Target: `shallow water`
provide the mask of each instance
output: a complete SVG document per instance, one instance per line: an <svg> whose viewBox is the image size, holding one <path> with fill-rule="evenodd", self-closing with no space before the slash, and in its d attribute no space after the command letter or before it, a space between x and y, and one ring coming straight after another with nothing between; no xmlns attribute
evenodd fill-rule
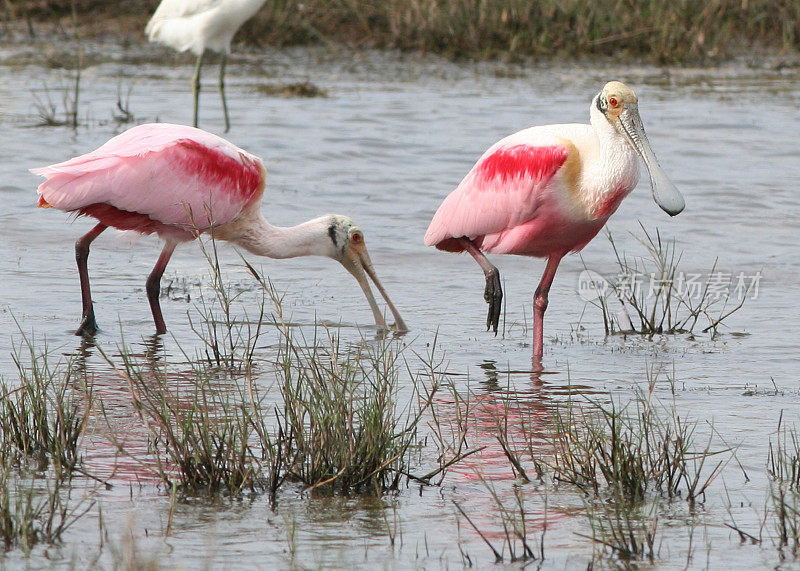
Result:
<svg viewBox="0 0 800 571"><path fill-rule="evenodd" d="M715 446L737 446L737 454L693 511L679 503L660 516L660 564L716 567L782 565L769 533L759 546L742 543L726 522L757 535L767 495L766 452L781 415L788 426L800 420L800 362L797 356L800 259L800 151L798 147L800 87L796 73L756 71L736 66L710 70L576 66L459 65L428 58L371 53L337 54L299 50L240 54L228 67L228 96L233 126L226 138L264 158L269 174L263 212L272 223L288 226L328 211L348 214L362 226L377 272L412 331L398 342L420 352L436 338L457 386L491 410L505 397L536 412L538 431L554 431L550 409L573 394L628 402L654 369L662 371L653 394L698 423L698 435L716 431ZM422 235L436 207L491 142L531 124L587 121L591 96L612 77L637 88L644 123L659 161L686 197L687 211L670 220L650 199L646 178L608 224L620 251L642 256L639 222L676 242L684 272L707 274L713 265L729 274L762 275L757 294L725 322L718 337L604 338L601 313L578 296L578 277L585 267L609 276L615 273L614 252L602 233L580 255L564 259L551 292L545 332L545 374L538 383L530 375L531 296L544 265L540 259L494 257L505 281L506 305L498 337L484 331L483 276L471 259L423 248ZM263 495L234 502L183 501L177 504L171 537L163 537L170 498L141 467L116 456L99 424L83 443L86 465L113 480L114 489L96 492L112 545L100 548L96 507L69 530L62 546L34 549L29 565L115 565L133 537L140 554L167 566L301 566L461 567L467 561L490 564L494 556L454 509L454 500L491 530L494 505L476 473L485 474L507 498L517 482L497 446L450 471L440 488L412 486L380 499L311 496L298 489L284 492L274 508ZM24 334L55 356L81 353L81 342L71 334L79 321L80 298L72 244L93 223L35 207L37 178L26 171L91 150L128 126L112 120L118 93L130 91L129 106L137 121L191 122L190 65L155 50L102 44L87 47L78 129L37 126L36 96L61 104L59 88L69 84L69 73L48 63L70 44L0 47L1 197L0 374L15 379L12 352ZM89 263L100 333L95 343L113 353L123 339L134 351L145 352L153 331L143 283L160 250L159 241L108 232L94 243ZM370 310L350 275L326 259L254 260L285 295L284 310L307 330L317 319L342 326L338 331L349 342L375 338ZM533 527L547 523L545 550L547 566L585 566L593 557L580 495L530 484L522 486ZM179 361L178 345L192 352L201 345L187 318L209 281L208 265L195 243L179 247L162 282L175 288L161 303L170 332L162 350ZM91 346L84 362L116 428L146 452L146 432L130 409L128 389ZM257 302L256 286L232 247L220 247L224 278L244 291L241 303ZM329 92L326 98L284 98L264 95L258 86L307 80ZM223 120L217 94L207 88L201 99L201 127L220 133ZM493 420L476 415L470 446L494 443ZM259 348L266 362L274 354L275 332L267 330ZM25 565L20 551L0 555L0 565ZM257 381L268 391L275 377L267 366ZM216 68L208 68L206 85L212 85Z"/></svg>

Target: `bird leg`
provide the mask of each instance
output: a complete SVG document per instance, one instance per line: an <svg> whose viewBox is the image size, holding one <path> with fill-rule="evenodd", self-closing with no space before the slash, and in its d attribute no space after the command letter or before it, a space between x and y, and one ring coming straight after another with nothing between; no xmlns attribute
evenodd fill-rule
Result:
<svg viewBox="0 0 800 571"><path fill-rule="evenodd" d="M166 327L161 310L159 301L160 291L160 281L167 265L172 255L177 244L173 242L167 241L153 269L146 282L146 289L151 310L156 328L156 333L161 334L166 333Z"/></svg>
<svg viewBox="0 0 800 571"><path fill-rule="evenodd" d="M484 294L485 301L489 304L489 308L487 318L487 330L493 328L495 335L497 334L503 295L501 286L499 270L493 265L470 239L466 237L461 237L458 240L465 250L471 254L484 272L486 280L486 286Z"/></svg>
<svg viewBox="0 0 800 571"><path fill-rule="evenodd" d="M198 127L199 109L199 105L200 81L201 69L205 52L202 52L197 58L195 69L192 81L192 85L194 105L194 121L193 126Z"/></svg>
<svg viewBox="0 0 800 571"><path fill-rule="evenodd" d="M230 128L229 114L226 100L225 89L225 74L227 58L227 54L223 52L220 66L219 83L219 89L223 106L225 126L224 132L227 133Z"/></svg>
<svg viewBox="0 0 800 571"><path fill-rule="evenodd" d="M82 237L76 241L75 247L76 259L81 287L82 305L82 320L80 325L75 334L81 336L87 335L90 336L95 334L98 328L95 319L90 289L90 285L87 264L90 247L91 242L107 228L106 224L98 223L95 227Z"/></svg>
<svg viewBox="0 0 800 571"><path fill-rule="evenodd" d="M553 254L548 258L546 267L543 275L534 295L534 329L533 333L534 337L533 360L535 364L540 364L543 354L543 318L548 305L548 296L556 271L564 253Z"/></svg>

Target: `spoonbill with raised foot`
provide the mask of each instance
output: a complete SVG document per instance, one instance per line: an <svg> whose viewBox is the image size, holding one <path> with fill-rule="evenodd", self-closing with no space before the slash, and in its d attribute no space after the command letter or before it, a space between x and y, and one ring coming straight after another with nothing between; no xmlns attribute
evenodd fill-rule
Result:
<svg viewBox="0 0 800 571"><path fill-rule="evenodd" d="M642 159L649 173L653 198L664 211L673 216L681 212L685 204L682 196L660 167L650 146L638 110L638 98L634 91L621 82L611 81L593 98L590 108L591 124L562 124L532 127L513 134L497 142L485 152L457 187L444 200L434 215L424 238L425 244L449 252L469 252L483 270L486 280L484 297L489 306L486 325L497 333L503 297L499 272L483 253L512 254L547 258L545 270L534 296L533 361L540 366L543 353L543 319L548 303L548 294L560 261L567 253L581 250L600 230L637 183L639 177L638 156Z"/></svg>

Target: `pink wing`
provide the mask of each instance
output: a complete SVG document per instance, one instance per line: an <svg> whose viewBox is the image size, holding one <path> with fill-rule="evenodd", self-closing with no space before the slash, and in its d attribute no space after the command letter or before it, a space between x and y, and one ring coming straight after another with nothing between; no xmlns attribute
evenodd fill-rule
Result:
<svg viewBox="0 0 800 571"><path fill-rule="evenodd" d="M166 124L148 124L135 127L113 138L95 151L58 164L30 170L48 179L39 186L40 206L48 205L64 210L95 216L103 222L122 229L137 229L146 233L157 231L163 226L175 227L193 234L233 220L244 210L261 198L264 186L265 171L261 160L219 137L196 128ZM147 220L156 223L148 226Z"/></svg>
<svg viewBox="0 0 800 571"><path fill-rule="evenodd" d="M458 252L464 249L452 238L467 237L473 239L511 229L533 219L540 202L542 193L555 174L567 159L569 151L566 146L553 143L537 145L520 142L520 132L498 142L483 155L454 191L447 196L435 214L425 236L425 245L436 245L439 249Z"/></svg>

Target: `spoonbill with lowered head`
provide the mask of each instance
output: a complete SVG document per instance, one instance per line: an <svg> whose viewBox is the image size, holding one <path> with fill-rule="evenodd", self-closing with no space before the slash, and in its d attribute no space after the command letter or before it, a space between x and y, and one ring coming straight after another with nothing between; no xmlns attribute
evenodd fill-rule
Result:
<svg viewBox="0 0 800 571"><path fill-rule="evenodd" d="M387 326L371 291L367 277L371 278L392 312L397 330L407 330L405 324L377 277L367 251L362 230L347 216L328 214L289 228L272 226L262 215L261 208L266 172L261 160L220 137L192 127L166 124L146 124L132 128L113 138L96 150L61 163L30 170L47 178L38 188L40 207L54 207L65 211L97 218L98 224L76 242L76 256L82 292L82 322L76 334L94 334L97 329L91 296L87 264L90 245L107 227L159 235L166 243L146 283L146 289L157 333L164 333L166 329L159 302L160 280L177 244L195 239L203 232L211 232L214 238L230 241L252 253L273 258L287 258L310 255L328 256L339 262L355 277L366 296L378 327Z"/></svg>
<svg viewBox="0 0 800 571"><path fill-rule="evenodd" d="M513 254L548 258L545 270L534 297L533 360L540 365L543 352L543 317L548 304L548 294L559 263L568 252L581 250L597 234L637 182L639 175L637 155L641 157L649 173L653 198L671 217L684 210L684 199L659 165L647 139L638 110L638 98L632 89L617 81L610 81L594 98L590 107L591 124L560 124L528 128L500 140L487 150L453 192L447 196L433 217L424 239L426 245L450 252L470 252L486 276L485 300L489 305L487 327L497 332L502 300L502 289L498 270L483 253Z"/></svg>
<svg viewBox="0 0 800 571"><path fill-rule="evenodd" d="M149 40L166 45L180 52L191 51L197 58L192 83L194 103L194 126L198 127L198 110L200 87L200 74L205 52L211 50L221 54L221 60L218 85L224 112L225 132L229 132L230 122L225 93L225 71L227 58L233 36L244 23L256 14L266 0L162 0L145 28Z"/></svg>

